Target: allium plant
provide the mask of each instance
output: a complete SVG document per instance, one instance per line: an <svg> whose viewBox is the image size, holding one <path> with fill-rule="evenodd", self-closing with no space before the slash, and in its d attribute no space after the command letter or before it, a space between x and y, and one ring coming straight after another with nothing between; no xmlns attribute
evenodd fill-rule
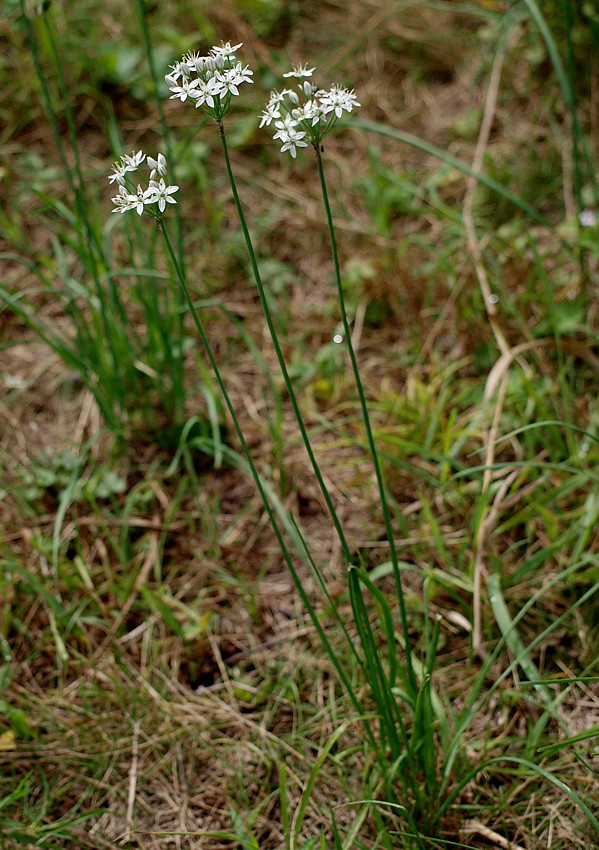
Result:
<svg viewBox="0 0 599 850"><path fill-rule="evenodd" d="M165 78L174 99L178 99L182 102L193 102L217 122L227 171L254 278L283 379L309 459L341 544L347 562L351 563L352 557L346 538L311 445L279 341L265 289L263 285L256 256L238 192L230 160L224 123L224 118L230 106L232 97L239 95L238 86L243 82L251 82L252 71L237 60L236 54L242 44L232 45L228 42L220 47L213 47L207 56L190 53L185 54L180 61L174 64ZM299 66L290 73L305 75L312 72Z"/></svg>
<svg viewBox="0 0 599 850"><path fill-rule="evenodd" d="M405 657L405 668L400 669L396 659L400 652L395 636L393 611L366 575L355 567L354 557L313 451L282 351L232 170L223 120L242 82L251 82L252 72L236 59L236 53L242 45L228 43L220 47L213 47L207 56L189 53L173 66L165 78L174 99L194 104L217 122L230 184L260 300L283 378L303 441L342 548L350 578L350 594L361 647L359 652L328 592L324 575L314 561L304 540L294 524L291 536L300 537L300 552L311 567L356 662L362 670L377 708L379 732L377 737L365 718L364 725L384 774L387 793L391 794L396 780L400 779L415 804L410 810L423 812L427 795L418 793L418 783L423 771L419 762L420 740L416 741L408 735L395 689L399 688L414 713L430 711L430 681L428 677L420 692L414 670L406 610L387 497L355 354L351 342L351 332L343 298L336 243L321 157L321 144L343 114L350 113L359 103L353 91L337 85L325 91L312 83L313 68L297 65L284 77L298 79L297 90L287 89L272 93L261 121L261 126L274 124L276 137L295 159L298 150L312 144L315 151L329 229L334 267L346 341L362 409L369 449L373 460L388 538L400 612L400 629ZM178 271L179 279L234 424L248 463L294 581L323 644L336 669L359 716L364 717L364 707L323 630L296 570L271 505L272 494L268 495L254 464L217 365L186 287L183 275ZM369 593L376 602L390 653L386 665L382 663L376 638L371 629L371 607L364 595ZM137 194L121 192L124 207L143 212L153 197L139 186ZM163 220L159 220L173 264L177 267ZM390 764L403 765L400 772ZM288 534L290 525L281 520Z"/></svg>
<svg viewBox="0 0 599 850"><path fill-rule="evenodd" d="M492 688L482 695L483 686L503 645L510 640L505 636L485 662L462 711L456 717L434 689L435 660L440 633L439 620L432 627L425 617L424 649L419 659L413 651L388 495L351 333L351 322L345 306L336 241L322 157L322 143L339 120L360 105L353 91L338 85L325 90L311 82L315 69L298 64L283 77L300 81L294 87L272 92L260 122L261 127L274 125L274 137L294 159L303 148L313 146L328 227L333 268L348 357L351 364L384 519L396 600L389 600L368 572L358 566L316 460L286 365L233 174L227 146L224 119L243 82L251 83L252 71L235 57L242 45L227 43L205 55L186 53L165 77L173 99L192 104L217 122L231 188L259 296L286 389L310 461L337 534L347 567L354 635L350 635L341 613L329 595L323 570L315 562L298 525L288 516L274 492L258 472L187 284L184 269L171 244L164 215L178 187L167 184L167 159L160 153L155 160L140 151L115 162L109 181L119 187L113 212L149 213L159 226L182 291L236 431L249 470L255 482L284 559L316 631L345 688L375 756L377 795L405 817L420 850L425 846L420 836L437 832L441 819L471 780L484 768L506 760L552 778L531 762L517 757L496 757L470 770L463 752L463 736L474 715L518 662L523 651L517 646L516 658ZM340 659L327 635L295 566L297 553L312 570L353 661L349 665ZM375 711L367 710L361 690L353 685L350 673L359 668ZM593 229L596 217L586 212L580 222L583 228ZM462 774L451 791L448 787L458 762ZM569 788L568 793L599 828L599 824ZM149 171L148 180L139 182L136 175L144 164ZM302 819L301 812L294 828L293 844L298 840ZM424 585L425 607L428 611L428 591Z"/></svg>
<svg viewBox="0 0 599 850"><path fill-rule="evenodd" d="M328 228L338 300L344 331L344 338L359 400L368 447L373 465L385 527L399 615L399 641L391 607L364 571L356 566L352 558L348 557L350 599L362 650L362 667L377 709L380 738L394 765L404 764L398 775L412 801L410 811L418 819L424 817L438 791L435 760L436 746L432 724L428 722L432 715L431 679L438 631L432 634L420 684L415 671L403 586L388 497L356 354L352 343L351 324L346 308L339 263L337 245L322 158L322 142L342 116L360 105L353 91L339 85L324 90L311 81L316 68L296 64L283 78L301 80L295 88L272 92L260 122L260 127L274 125L274 138L282 143L281 152L289 152L294 159L298 149L312 146L314 150ZM397 694L399 688L412 713L412 727L423 731L423 735L408 735ZM387 640L387 663L383 666L378 633L372 627L372 603L378 612L381 628ZM405 653L405 666L401 668L395 659ZM390 792L393 782L388 774Z"/></svg>
<svg viewBox="0 0 599 850"><path fill-rule="evenodd" d="M256 485L285 561L316 630L358 714L364 714L363 707L334 651L298 574L282 528L308 566L316 567L307 546L296 524L291 520L271 489L258 472L203 326L201 313L196 307L188 288L184 269L174 251L163 214L167 203L176 203L171 196L178 186L168 187L155 179L158 174L163 179L166 169L166 160L160 153L155 161L140 151L124 157L114 164L109 180L119 186L118 195L113 198L115 212L122 213L133 209L140 215L147 212L154 217L164 239L166 248L197 331L213 371L223 399L231 418L251 475ZM233 97L238 95L238 84L250 81L251 71L235 60L234 53L241 46L228 43L220 47L213 47L208 56L187 53L165 78L177 100L195 102L217 122L234 199L248 250L260 298L285 382L313 468L341 539L344 551L349 560L349 549L309 441L279 343L231 168L223 120ZM316 568L316 576L329 603L333 614L346 637L349 648L358 663L362 663L329 594L321 574ZM151 169L147 188L135 184L131 177L145 160ZM364 720L367 734L374 747L378 746L367 720Z"/></svg>
<svg viewBox="0 0 599 850"><path fill-rule="evenodd" d="M224 118L242 83L251 81L252 72L234 56L242 44L213 47L206 57L190 52L174 65L166 78L174 100L193 103L217 122L231 188L265 318L298 427L341 546L348 572L349 592L358 644L348 630L342 615L330 597L324 572L315 562L298 525L287 515L270 486L263 480L255 464L218 365L203 328L201 313L197 310L186 283L185 272L172 247L164 214L178 187L166 184L166 158L160 154L154 159L139 151L116 162L109 180L120 187L114 199L114 212L132 211L153 216L160 229L187 304L236 431L249 470L255 482L283 556L305 608L362 724L378 765L381 794L404 812L413 833L434 832L441 816L460 790L447 794L447 784L461 747L462 734L455 735L433 686L434 663L441 625L425 625L425 658L414 658L389 500L351 334L351 322L345 306L336 241L322 158L322 143L340 118L360 105L353 91L337 85L325 90L310 82L315 69L297 65L285 77L300 79L296 88L271 93L260 126L274 125L276 141L295 158L300 149L313 146L328 227L335 280L346 345L362 413L365 434L375 474L388 545L396 599L394 604L356 562L316 459L287 368L236 185L227 148ZM353 660L350 667L360 669L375 708L374 717L366 709L363 695L353 686L349 668L340 659L323 628L296 567L291 548L310 566ZM150 171L147 184L134 177L144 164ZM462 733L474 710L472 702L458 731ZM440 773L440 753L446 753Z"/></svg>

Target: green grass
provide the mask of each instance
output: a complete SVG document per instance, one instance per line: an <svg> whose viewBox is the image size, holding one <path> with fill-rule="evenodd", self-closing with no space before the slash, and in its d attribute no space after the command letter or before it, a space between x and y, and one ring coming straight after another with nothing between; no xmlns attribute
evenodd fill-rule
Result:
<svg viewBox="0 0 599 850"><path fill-rule="evenodd" d="M0 847L365 848L483 847L507 841L526 849L593 847L599 832L597 800L599 509L594 301L599 240L596 227L578 227L577 214L596 205L588 54L597 45L596 15L577 4L396 2L384 16L370 4L235 3L217 13L208 5L84 3L53 3L44 17L26 19L12 2L2 31L0 173L6 187L0 213L3 383L0 497ZM321 183L310 157L285 160L258 125L258 112L291 60L317 64L323 87L337 80L354 88L363 108L323 145ZM183 51L206 48L222 40L242 41L255 83L227 115L227 162L214 124L168 100L162 74ZM133 214L110 216L109 163L131 148L166 152L181 189L164 231ZM491 133L475 155L480 119L494 102ZM491 68L504 49L506 57L493 101ZM327 227L339 260L337 291Z"/></svg>

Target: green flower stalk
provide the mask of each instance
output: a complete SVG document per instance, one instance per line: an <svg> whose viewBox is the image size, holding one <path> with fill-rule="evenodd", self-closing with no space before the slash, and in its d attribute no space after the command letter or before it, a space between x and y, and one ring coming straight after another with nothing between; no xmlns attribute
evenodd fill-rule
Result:
<svg viewBox="0 0 599 850"><path fill-rule="evenodd" d="M322 142L345 112L349 114L356 107L360 105L353 91L335 84L328 90L321 89L310 81L315 69L296 64L284 78L298 78L302 81L297 85L298 92L292 89L271 92L266 109L262 114L261 127L274 124L275 129L274 138L282 142L281 152L289 152L294 159L297 154L297 149L312 146L315 152L333 259L335 278L346 344L359 400L369 449L373 463L390 552L406 655L406 664L412 696L417 693L418 687L413 664L404 594L385 484L371 423L357 359L353 346L341 279L336 240L322 160Z"/></svg>
<svg viewBox="0 0 599 850"><path fill-rule="evenodd" d="M167 168L166 158L160 153L156 159L145 155L141 150L131 155L124 155L114 165L109 180L119 186L119 194L112 199L116 205L112 212L121 213L134 210L140 215L147 214L154 218L162 234L166 248L191 316L213 371L227 409L230 415L250 471L257 488L287 566L323 645L345 688L358 715L363 717L364 709L334 651L299 576L261 478L251 454L226 386L188 288L183 269L177 258L164 221L164 214L167 203L177 203L171 196L177 190L177 186L166 186L164 179ZM130 175L136 173L144 160L151 170L147 190L138 185L136 192L129 191L133 183ZM366 733L374 748L381 758L380 748L365 716L363 720ZM338 623L344 632L351 648L353 647L341 618L336 614ZM309 552L305 546L306 559L311 561ZM333 603L324 587L328 600Z"/></svg>
<svg viewBox="0 0 599 850"><path fill-rule="evenodd" d="M229 180L260 300L281 372L307 454L337 534L348 566L353 562L352 554L312 448L282 351L261 277L257 260L238 192L230 161L223 119L230 106L232 97L239 95L238 86L245 82L251 83L252 72L238 61L235 54L242 44L232 45L228 42L221 47L213 47L207 56L201 56L196 53L185 54L180 61L173 65L170 73L165 78L174 99L192 103L214 119L218 125Z"/></svg>

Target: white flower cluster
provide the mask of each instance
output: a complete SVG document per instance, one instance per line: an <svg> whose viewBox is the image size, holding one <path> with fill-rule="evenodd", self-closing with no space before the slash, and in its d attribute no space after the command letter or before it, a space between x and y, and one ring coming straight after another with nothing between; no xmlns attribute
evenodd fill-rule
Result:
<svg viewBox="0 0 599 850"><path fill-rule="evenodd" d="M167 185L164 178L167 171L167 161L163 154L159 153L156 159L145 155L141 150L129 156L124 154L112 167L113 173L109 175L108 180L118 185L118 193L112 200L115 206L112 212L124 213L129 210L136 210L140 216L145 211L156 218L160 217L165 210L167 203L176 204L175 199L171 196L180 188L175 185ZM140 183L134 191L134 182L129 175L135 173L144 160L150 169L150 174L147 188L143 189ZM151 209L145 210L149 204ZM154 206L158 206L158 212Z"/></svg>
<svg viewBox="0 0 599 850"><path fill-rule="evenodd" d="M274 122L275 131L274 138L282 142L281 152L289 151L292 157L296 157L297 149L311 145L318 147L322 141L345 111L349 113L360 105L355 96L354 91L335 85L328 90L320 89L309 80L316 69L298 65L282 76L297 78L304 80L298 84L299 94L293 89L285 89L280 92L273 91L261 119L260 127L269 126Z"/></svg>
<svg viewBox="0 0 599 850"><path fill-rule="evenodd" d="M220 47L214 46L206 57L191 52L184 55L180 61L171 66L171 72L164 77L172 94L171 99L194 102L196 108L202 107L204 111L216 120L221 120L229 108L231 97L239 95L238 86L245 82L252 83L251 77L253 73L248 66L243 67L241 62L237 61L235 54L238 49L242 47L242 43L234 45L228 42Z"/></svg>

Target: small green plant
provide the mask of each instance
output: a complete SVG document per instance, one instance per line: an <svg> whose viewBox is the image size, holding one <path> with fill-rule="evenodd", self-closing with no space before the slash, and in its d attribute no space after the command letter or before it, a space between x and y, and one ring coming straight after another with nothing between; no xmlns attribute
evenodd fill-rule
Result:
<svg viewBox="0 0 599 850"><path fill-rule="evenodd" d="M109 228L102 228L82 165L81 149L60 54L55 38L50 3L33 11L22 1L20 21L26 33L43 102L71 196L70 206L45 191L42 198L54 222L53 250L55 259L49 268L14 256L14 260L28 264L34 277L26 291L15 292L4 284L0 285L0 301L19 315L77 376L94 397L107 427L121 440L138 436L152 441L159 434L174 428L180 431L187 419L184 367L191 341L186 334L183 311L176 280L161 270L155 252L155 237L142 237L133 220L114 256L109 246ZM60 328L37 307L41 299L61 302L69 324ZM155 162L157 207L172 203L171 188L164 185L164 159ZM65 117L68 143L64 140L58 123ZM120 179L126 168L122 161L121 170L110 178ZM181 258L180 230L177 225L177 249ZM140 11L143 27L146 11L142 1ZM56 90L48 82L53 75L56 79ZM123 209L123 195L119 193L119 209ZM148 54L151 65L151 46L147 41Z"/></svg>

